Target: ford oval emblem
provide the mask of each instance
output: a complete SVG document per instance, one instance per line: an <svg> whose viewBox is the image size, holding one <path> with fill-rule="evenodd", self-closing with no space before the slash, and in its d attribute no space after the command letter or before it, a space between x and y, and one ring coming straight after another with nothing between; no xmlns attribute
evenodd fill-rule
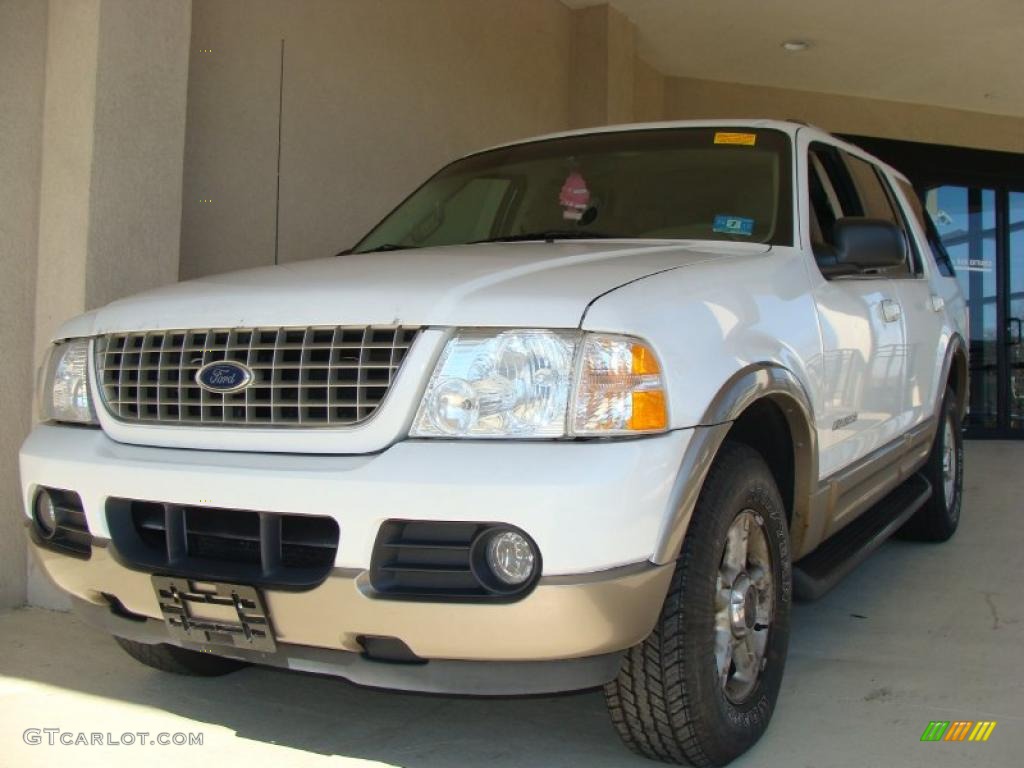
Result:
<svg viewBox="0 0 1024 768"><path fill-rule="evenodd" d="M239 391L249 385L253 378L252 371L246 366L240 363L231 361L214 361L203 366L196 372L195 381L200 387L210 392L225 394Z"/></svg>

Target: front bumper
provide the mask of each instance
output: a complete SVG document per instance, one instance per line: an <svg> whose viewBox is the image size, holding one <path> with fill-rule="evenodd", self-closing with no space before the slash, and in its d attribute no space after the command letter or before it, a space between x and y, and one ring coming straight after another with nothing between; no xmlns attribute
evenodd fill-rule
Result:
<svg viewBox="0 0 1024 768"><path fill-rule="evenodd" d="M359 653L280 643L274 653L218 648L217 653L251 663L343 678L359 685L388 689L428 693L484 696L535 695L588 689L602 685L617 676L621 662L621 653L610 653L577 659L550 661L488 661L432 660L425 663L389 663L369 659ZM174 642L163 623L153 619L138 621L116 615L109 608L73 598L74 612L88 623L110 634L146 644ZM203 646L184 643L176 643L191 650L204 651Z"/></svg>
<svg viewBox="0 0 1024 768"><path fill-rule="evenodd" d="M115 443L98 430L42 425L28 438L20 453L25 511L40 485L78 492L96 545L89 560L76 559L33 545L45 570L62 589L94 606L108 606L104 593L115 596L128 612L155 619L161 616L149 574L120 564L111 549L105 511L107 498L119 497L197 506L241 508L289 514L328 514L337 520L341 534L334 570L322 584L307 591L265 590L264 596L279 643L359 653L358 636L397 637L423 659L510 661L576 659L614 653L640 642L652 630L670 581L673 567L649 562L671 511L671 493L691 432L683 430L644 440L583 443L474 443L406 440L379 454L355 456L276 455L148 448ZM383 521L397 517L428 520L504 522L521 528L536 541L544 562L540 582L525 598L503 604L396 601L373 594L367 574L378 530Z"/></svg>
<svg viewBox="0 0 1024 768"><path fill-rule="evenodd" d="M424 659L490 660L552 660L592 656L622 650L642 641L653 627L671 579L673 567L642 564L579 577L545 579L526 597L514 603L484 604L414 602L373 598L365 573L336 569L321 585L305 592L264 589L263 595L278 643L357 652L363 651L358 639L363 636L396 637L414 653ZM128 613L149 618L162 618L150 574L128 569L115 560L108 546L94 546L90 560L75 558L31 544L39 562L56 585L73 596L97 606L110 607L106 594L117 598Z"/></svg>

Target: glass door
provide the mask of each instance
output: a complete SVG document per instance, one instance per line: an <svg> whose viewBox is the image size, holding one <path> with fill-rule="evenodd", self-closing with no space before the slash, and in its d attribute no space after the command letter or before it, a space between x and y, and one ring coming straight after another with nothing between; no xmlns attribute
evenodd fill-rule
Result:
<svg viewBox="0 0 1024 768"><path fill-rule="evenodd" d="M1024 253L1024 192L982 187L945 185L929 190L926 195L926 207L949 254L968 305L970 320L970 414L967 421L968 435L976 437L1024 437Z"/></svg>
<svg viewBox="0 0 1024 768"><path fill-rule="evenodd" d="M1008 425L1009 430L1018 434L1024 433L1024 330L1021 325L1024 320L1024 192L1010 191L1008 195L1008 255L1007 278L1008 306L1006 322L1006 337L1005 341L1009 382Z"/></svg>
<svg viewBox="0 0 1024 768"><path fill-rule="evenodd" d="M996 196L995 190L957 186L943 186L929 191L926 196L926 207L949 254L968 305L970 321L970 412L967 425L969 432L994 432L1000 427L999 400L999 355L1000 339L998 311Z"/></svg>

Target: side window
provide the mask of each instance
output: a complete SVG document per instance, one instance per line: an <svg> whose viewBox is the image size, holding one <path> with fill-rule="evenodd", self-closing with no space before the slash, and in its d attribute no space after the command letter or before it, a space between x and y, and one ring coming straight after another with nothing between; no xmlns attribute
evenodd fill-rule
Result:
<svg viewBox="0 0 1024 768"><path fill-rule="evenodd" d="M915 254L913 242L906 229L905 223L897 208L896 203L878 169L872 164L862 159L844 152L842 153L854 184L860 203L861 215L871 218L884 219L896 225L902 232L908 258L906 264L882 270L887 277L897 278L912 276L918 271L911 262Z"/></svg>
<svg viewBox="0 0 1024 768"><path fill-rule="evenodd" d="M852 182L836 148L824 144L816 143L811 145L808 158L809 220L812 248L819 268L834 262L835 254L833 231L836 220L844 217L862 215L859 203Z"/></svg>
<svg viewBox="0 0 1024 768"><path fill-rule="evenodd" d="M939 273L946 277L955 277L955 272L952 261L930 216L926 215L920 197L914 188L908 183L899 179L897 182L909 203L911 212L926 235L928 244L934 257Z"/></svg>

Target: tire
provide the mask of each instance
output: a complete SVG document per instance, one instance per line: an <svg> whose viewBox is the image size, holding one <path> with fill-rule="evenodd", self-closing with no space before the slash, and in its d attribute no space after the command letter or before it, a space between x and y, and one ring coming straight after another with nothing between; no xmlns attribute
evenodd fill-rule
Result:
<svg viewBox="0 0 1024 768"><path fill-rule="evenodd" d="M711 467L696 505L658 622L647 640L626 652L618 677L604 687L611 720L626 745L641 755L661 761L699 766L724 765L754 745L768 726L780 688L788 644L790 607L792 599L790 555L786 511L771 473L760 455L745 445L726 442ZM764 663L751 679L741 680L737 668L720 660L728 658L721 643L739 633L745 632L743 642L762 642ZM730 564L738 562L735 553L727 560L729 530L749 526L749 547L742 570L753 581L747 588ZM739 615L728 610L734 596L743 610ZM770 574L770 583L764 583L763 574ZM726 668L724 681L719 669Z"/></svg>
<svg viewBox="0 0 1024 768"><path fill-rule="evenodd" d="M145 665L161 671L181 675L211 677L220 676L233 672L247 665L243 662L214 655L185 649L168 644L147 644L118 637L114 637L115 641L133 658Z"/></svg>
<svg viewBox="0 0 1024 768"><path fill-rule="evenodd" d="M963 483L963 440L955 393L947 388L941 410L942 416L928 460L920 472L931 482L933 493L929 500L899 531L900 538L921 541L941 542L948 540L957 530L961 514Z"/></svg>

